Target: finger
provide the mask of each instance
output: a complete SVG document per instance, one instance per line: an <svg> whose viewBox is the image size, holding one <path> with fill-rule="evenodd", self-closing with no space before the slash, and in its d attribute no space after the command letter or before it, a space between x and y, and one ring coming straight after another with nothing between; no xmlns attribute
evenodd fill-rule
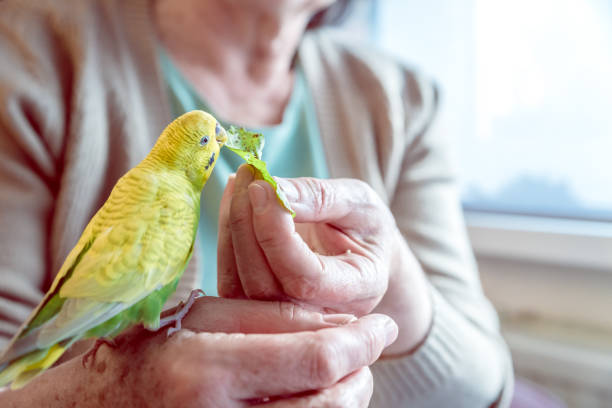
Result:
<svg viewBox="0 0 612 408"><path fill-rule="evenodd" d="M310 332L275 334L226 335L222 336L206 333L198 334L201 349L215 350L214 356L202 355L203 359L214 358L217 365L226 367L228 375L233 375L231 382L234 387L231 394L241 400L276 395L287 395L310 390L330 387L348 374L373 363L380 355L383 349L397 338L397 326L389 317L382 315L369 315L347 325ZM212 364L203 360L201 364Z"/></svg>
<svg viewBox="0 0 612 408"><path fill-rule="evenodd" d="M311 392L304 396L274 397L263 399L264 401L270 399L269 403L262 404L263 407L270 408L286 408L345 407L349 408L358 407L367 407L370 401L373 390L373 378L371 372L368 367L364 367L349 375L330 387L316 392Z"/></svg>
<svg viewBox="0 0 612 408"><path fill-rule="evenodd" d="M240 282L234 252L229 221L230 205L235 183L235 175L230 175L221 199L219 216L218 231L217 262L217 285L219 295L228 298L246 298Z"/></svg>
<svg viewBox="0 0 612 408"><path fill-rule="evenodd" d="M275 179L285 194L296 214L295 222L328 222L342 229L346 228L368 234L378 230L388 220L390 215L385 205L380 198L369 185L362 181L355 179L338 179L294 178L290 179L279 178Z"/></svg>
<svg viewBox="0 0 612 408"><path fill-rule="evenodd" d="M187 315L182 319L182 327L195 332L254 333L284 333L311 330L315 330L343 325L355 320L355 316L348 314L337 314L327 315L307 310L289 302L269 302L241 299L228 299L213 297L203 297L197 299Z"/></svg>
<svg viewBox="0 0 612 408"><path fill-rule="evenodd" d="M239 277L245 294L252 299L280 299L283 293L276 279L272 273L265 256L256 239L252 218L252 211L247 188L254 178L252 168L247 165L242 165L238 170L230 207L229 222L235 258Z"/></svg>
<svg viewBox="0 0 612 408"><path fill-rule="evenodd" d="M332 251L345 247L343 253L330 256L314 253L296 231L294 222L289 213L276 203L272 188L265 182L255 181L248 187L253 207L253 225L256 239L284 292L292 298L318 305L334 308L340 311L350 310L354 305L350 302L379 297L385 291L387 279L385 275L386 269L377 270L377 265L384 265L383 248L377 243L373 246L362 242L356 243L351 236L336 230L327 230L334 235L324 240L334 247ZM359 313L366 313L370 310L364 310Z"/></svg>

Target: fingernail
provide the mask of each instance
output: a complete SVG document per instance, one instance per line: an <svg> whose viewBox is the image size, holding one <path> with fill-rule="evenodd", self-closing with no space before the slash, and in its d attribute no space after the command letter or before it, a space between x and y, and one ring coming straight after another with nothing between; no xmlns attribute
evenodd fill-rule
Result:
<svg viewBox="0 0 612 408"><path fill-rule="evenodd" d="M237 179L240 184L249 183L253 180L253 170L252 170L250 165L244 164L239 167L237 172L236 175L236 181Z"/></svg>
<svg viewBox="0 0 612 408"><path fill-rule="evenodd" d="M354 315L348 314L327 314L322 317L323 321L332 324L341 325L345 325L357 320L357 319Z"/></svg>
<svg viewBox="0 0 612 408"><path fill-rule="evenodd" d="M254 212L258 214L262 213L265 209L267 205L268 199L268 193L266 189L256 183L252 183L248 188L248 192L250 201Z"/></svg>
<svg viewBox="0 0 612 408"><path fill-rule="evenodd" d="M399 331L397 324L391 318L387 318L387 320L385 323L385 328L386 340L385 347L387 347L395 341L398 335L398 329Z"/></svg>

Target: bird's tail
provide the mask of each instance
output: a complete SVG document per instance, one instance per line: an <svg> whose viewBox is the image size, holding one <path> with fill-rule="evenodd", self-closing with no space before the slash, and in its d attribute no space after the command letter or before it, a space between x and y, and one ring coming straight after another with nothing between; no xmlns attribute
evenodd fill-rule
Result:
<svg viewBox="0 0 612 408"><path fill-rule="evenodd" d="M63 345L58 343L46 349L36 350L22 356L0 367L0 386L4 386L11 382L11 389L18 389L24 386L30 381L55 363L61 356L72 344L71 343Z"/></svg>

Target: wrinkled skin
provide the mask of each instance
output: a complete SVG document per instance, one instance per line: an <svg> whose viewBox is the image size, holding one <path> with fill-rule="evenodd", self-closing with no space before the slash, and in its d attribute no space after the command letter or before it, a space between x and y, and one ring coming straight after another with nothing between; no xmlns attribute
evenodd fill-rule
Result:
<svg viewBox="0 0 612 408"><path fill-rule="evenodd" d="M372 377L367 366L377 359L384 348L397 337L397 325L384 315L370 315L357 320L351 315L325 315L303 309L291 303L223 299L206 297L198 299L183 321L184 329L167 338L165 329L154 334L137 327L118 337L116 348L101 346L93 360L84 367L78 351L74 350L72 358L43 374L21 390L0 392L0 406L69 406L73 404L80 407L108 406L187 407L242 407L258 403L272 407L367 407L372 391ZM73 381L53 382L59 376Z"/></svg>
<svg viewBox="0 0 612 408"><path fill-rule="evenodd" d="M278 204L272 188L262 180L255 180L249 166L243 165L229 181L221 202L219 225L218 268L218 293L224 297L270 300L288 300L323 312L348 313L362 316L373 311L391 316L400 326L400 336L397 342L385 351L385 355L402 354L414 349L425 338L431 323L431 301L425 275L398 229L391 211L375 192L364 182L354 179L319 179L311 178L277 179L296 214L295 219Z"/></svg>

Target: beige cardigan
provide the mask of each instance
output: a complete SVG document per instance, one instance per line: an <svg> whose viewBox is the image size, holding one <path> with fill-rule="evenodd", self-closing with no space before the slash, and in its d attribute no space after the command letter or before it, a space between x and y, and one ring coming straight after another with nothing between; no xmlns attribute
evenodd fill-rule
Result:
<svg viewBox="0 0 612 408"><path fill-rule="evenodd" d="M37 304L92 214L103 204L116 180L145 156L163 127L171 120L168 100L157 63L155 37L148 0L48 0L16 1L0 1L0 333L0 347ZM445 143L433 120L439 99L431 83L379 53L351 45L325 30L306 34L299 52L314 99L331 177L353 177L367 181L393 210L398 225L429 278L435 310L432 329L423 345L414 354L397 359L381 360L374 365L375 388L372 407L486 407L499 398L499 406L507 406L512 389L512 372L509 354L500 334L495 312L484 296L466 235L453 176L445 157ZM183 296L200 281L193 263L183 277L177 296Z"/></svg>

